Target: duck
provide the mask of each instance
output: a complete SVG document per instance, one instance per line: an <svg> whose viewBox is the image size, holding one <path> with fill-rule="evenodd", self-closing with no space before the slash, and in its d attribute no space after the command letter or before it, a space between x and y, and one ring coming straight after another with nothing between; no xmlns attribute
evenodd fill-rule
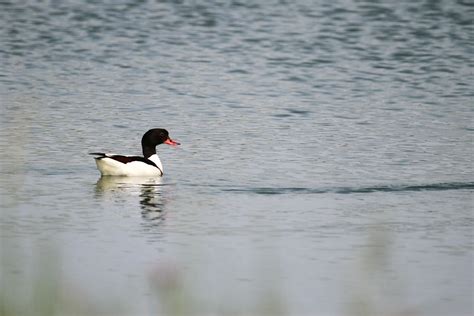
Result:
<svg viewBox="0 0 474 316"><path fill-rule="evenodd" d="M154 128L147 131L143 136L141 141L143 156L132 156L120 155L98 152L93 152L89 155L93 155L98 169L102 176L138 176L161 177L163 176L163 166L159 157L156 152L156 145L165 144L175 147L181 144L180 143L170 138L168 130L161 128Z"/></svg>

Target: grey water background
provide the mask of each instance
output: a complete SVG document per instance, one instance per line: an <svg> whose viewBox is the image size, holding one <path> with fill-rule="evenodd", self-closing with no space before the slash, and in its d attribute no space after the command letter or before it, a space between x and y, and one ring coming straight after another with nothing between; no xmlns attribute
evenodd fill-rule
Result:
<svg viewBox="0 0 474 316"><path fill-rule="evenodd" d="M236 314L347 315L359 314L470 315L473 311L473 26L474 6L472 1L103 1L0 1L1 172L0 279L4 304L18 304L27 313L35 310L37 274L51 276L62 301L72 305L115 306L114 314L150 315L162 310L168 302L154 289L180 283L191 314ZM162 181L100 178L89 152L96 150L139 155L141 134L153 127L165 127L182 145L175 149L164 145L157 147L166 172ZM85 307L78 307L82 314L94 313Z"/></svg>

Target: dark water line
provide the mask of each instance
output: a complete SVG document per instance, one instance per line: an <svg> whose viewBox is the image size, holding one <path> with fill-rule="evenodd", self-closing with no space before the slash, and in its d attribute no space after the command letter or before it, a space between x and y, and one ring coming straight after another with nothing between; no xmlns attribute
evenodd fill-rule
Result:
<svg viewBox="0 0 474 316"><path fill-rule="evenodd" d="M244 187L240 188L224 188L221 190L227 192L246 193L250 193L271 195L280 194L322 194L326 193L347 194L364 193L387 192L399 192L434 191L457 190L474 190L474 182L452 182L450 183L440 183L416 185L388 185L359 187L346 187L324 188L287 187L282 187L278 188L274 187L264 187L248 188Z"/></svg>

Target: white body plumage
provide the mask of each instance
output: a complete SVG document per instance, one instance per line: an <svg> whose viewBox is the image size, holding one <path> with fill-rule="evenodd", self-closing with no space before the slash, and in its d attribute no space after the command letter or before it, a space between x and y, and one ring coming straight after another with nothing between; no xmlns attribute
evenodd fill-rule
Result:
<svg viewBox="0 0 474 316"><path fill-rule="evenodd" d="M163 167L160 159L157 154L151 155L148 159L156 165L149 164L139 160L131 161L125 163L109 157L114 156L106 153L104 157L96 158L97 167L100 172L102 176L156 176L161 177L163 174Z"/></svg>

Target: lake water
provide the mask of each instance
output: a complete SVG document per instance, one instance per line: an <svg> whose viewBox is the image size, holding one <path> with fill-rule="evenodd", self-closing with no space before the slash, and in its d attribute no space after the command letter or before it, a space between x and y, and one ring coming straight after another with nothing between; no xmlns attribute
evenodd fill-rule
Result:
<svg viewBox="0 0 474 316"><path fill-rule="evenodd" d="M0 172L0 301L5 315L155 315L159 313L170 315L471 315L473 311L473 132L473 1L254 1L49 1L1 1L0 6L1 41ZM161 179L100 178L90 151L141 154L140 139L146 129L164 127L181 147L158 146L166 175Z"/></svg>

